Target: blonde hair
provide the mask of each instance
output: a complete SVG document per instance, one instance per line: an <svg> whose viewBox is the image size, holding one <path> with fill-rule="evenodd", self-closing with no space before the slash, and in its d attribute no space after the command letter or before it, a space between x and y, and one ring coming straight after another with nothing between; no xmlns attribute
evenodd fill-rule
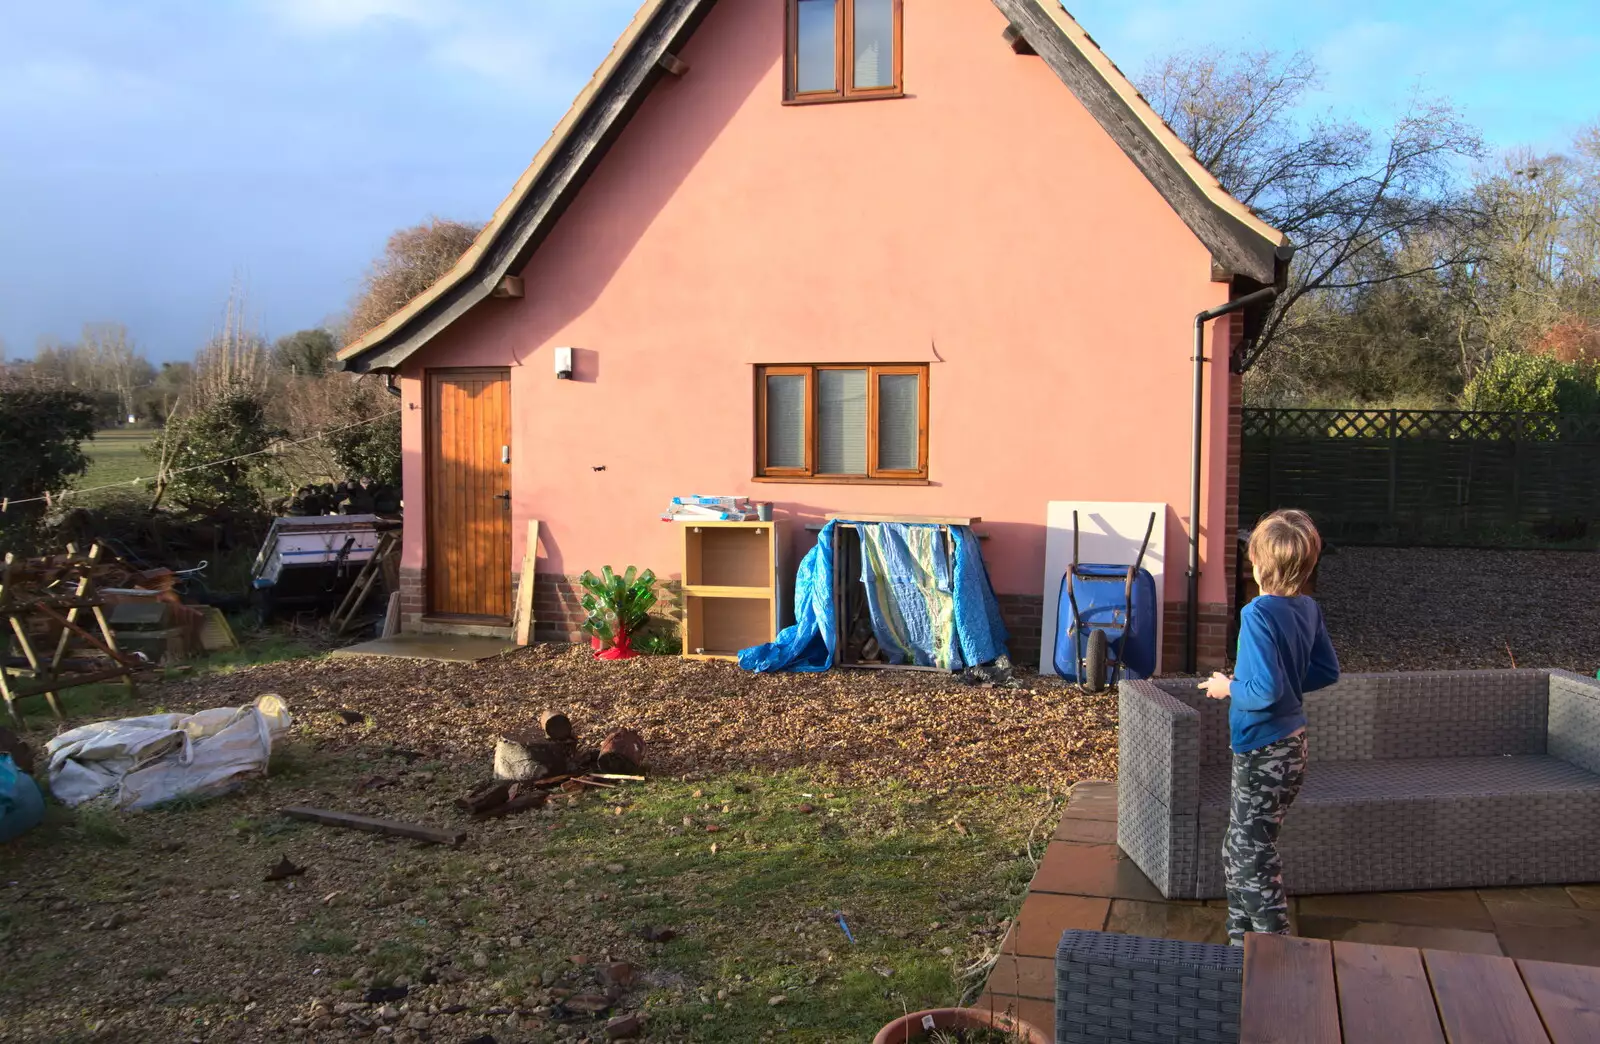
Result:
<svg viewBox="0 0 1600 1044"><path fill-rule="evenodd" d="M1258 575L1258 583L1263 594L1294 596L1303 592L1310 580L1321 553L1322 541L1314 523L1305 512L1297 510L1280 510L1263 517L1251 533L1248 548L1249 557Z"/></svg>

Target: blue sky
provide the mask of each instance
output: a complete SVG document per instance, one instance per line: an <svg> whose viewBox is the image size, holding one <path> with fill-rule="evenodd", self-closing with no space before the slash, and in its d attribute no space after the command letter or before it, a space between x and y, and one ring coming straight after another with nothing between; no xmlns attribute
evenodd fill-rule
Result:
<svg viewBox="0 0 1600 1044"><path fill-rule="evenodd" d="M344 306L389 232L431 216L481 220L494 208L631 15L632 0L0 0L0 337L13 357L30 354L40 336L73 337L85 321L122 321L153 359L187 358L218 324L231 282L242 281L258 324L270 337L318 323ZM1130 74L1175 48L1217 46L1310 50L1328 73L1316 106L1383 123L1415 86L1453 99L1496 147L1560 148L1581 126L1600 120L1600 4L1587 0L1503 4L1469 0L1298 0L1075 0L1068 7ZM957 0L907 0L908 6Z"/></svg>

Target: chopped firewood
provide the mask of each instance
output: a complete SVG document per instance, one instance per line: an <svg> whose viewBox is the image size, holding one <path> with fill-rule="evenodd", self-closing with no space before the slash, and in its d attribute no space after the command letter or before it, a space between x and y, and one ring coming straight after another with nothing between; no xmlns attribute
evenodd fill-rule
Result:
<svg viewBox="0 0 1600 1044"><path fill-rule="evenodd" d="M612 1001L602 995L587 994L570 997L561 1002L569 1010L590 1014L597 1014L605 1011L613 1006Z"/></svg>
<svg viewBox="0 0 1600 1044"><path fill-rule="evenodd" d="M352 829L456 847L466 839L466 831L446 830L415 824L301 806L290 806L280 810L281 814L290 818L309 821L331 826Z"/></svg>
<svg viewBox="0 0 1600 1044"><path fill-rule="evenodd" d="M522 735L503 735L497 739L494 760L494 775L497 780L532 781L569 772L572 767L572 749L570 744L538 740Z"/></svg>
<svg viewBox="0 0 1600 1044"><path fill-rule="evenodd" d="M634 981L636 968L630 963L623 960L606 964L601 970L600 977L608 985L628 986Z"/></svg>
<svg viewBox="0 0 1600 1044"><path fill-rule="evenodd" d="M499 781L476 790L464 798L457 798L456 803L457 807L471 814L476 814L488 808L503 804L510 799L510 794L513 784L505 781Z"/></svg>
<svg viewBox="0 0 1600 1044"><path fill-rule="evenodd" d="M575 740L574 730L569 718L565 713L554 711L547 711L542 714L540 721L541 728L550 740L560 742L570 742Z"/></svg>
<svg viewBox="0 0 1600 1044"><path fill-rule="evenodd" d="M617 774L638 774L644 763L645 741L640 733L632 729L620 729L608 735L602 743L598 760L598 768L603 772Z"/></svg>
<svg viewBox="0 0 1600 1044"><path fill-rule="evenodd" d="M531 789L517 794L500 804L484 808L474 813L474 818L481 820L506 816L541 807L548 801L549 795L541 791Z"/></svg>
<svg viewBox="0 0 1600 1044"><path fill-rule="evenodd" d="M306 872L306 868L294 865L285 855L268 871L264 879L269 882L284 880L291 877L302 875Z"/></svg>
<svg viewBox="0 0 1600 1044"><path fill-rule="evenodd" d="M35 767L33 749L9 728L0 725L0 754L10 754L17 768L24 774L31 775Z"/></svg>

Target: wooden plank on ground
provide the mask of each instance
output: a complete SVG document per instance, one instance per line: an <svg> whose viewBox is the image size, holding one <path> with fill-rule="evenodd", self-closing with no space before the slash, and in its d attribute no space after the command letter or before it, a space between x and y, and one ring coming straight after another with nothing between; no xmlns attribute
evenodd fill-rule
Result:
<svg viewBox="0 0 1600 1044"><path fill-rule="evenodd" d="M401 593L397 590L393 590L390 594L383 622L381 638L390 638L400 633L401 625Z"/></svg>
<svg viewBox="0 0 1600 1044"><path fill-rule="evenodd" d="M440 829L421 825L301 806L291 806L280 809L281 814L287 817L333 826L451 846L459 846L467 836L465 831Z"/></svg>
<svg viewBox="0 0 1600 1044"><path fill-rule="evenodd" d="M536 520L529 519L528 529L517 592L515 641L518 646L528 646L531 642L534 620L534 603L536 576L537 549L540 523Z"/></svg>
<svg viewBox="0 0 1600 1044"><path fill-rule="evenodd" d="M1553 1044L1576 1044L1600 1040L1600 968L1537 961L1521 960L1516 962L1531 997L1542 1019Z"/></svg>
<svg viewBox="0 0 1600 1044"><path fill-rule="evenodd" d="M1337 941L1333 943L1334 964L1344 1044L1387 1044L1396 1040L1416 1044L1445 1044L1430 985L1418 950L1407 947L1379 946Z"/></svg>
<svg viewBox="0 0 1600 1044"><path fill-rule="evenodd" d="M1442 1022L1450 1044L1549 1044L1547 1036L1514 961L1506 957L1424 950L1423 955Z"/></svg>
<svg viewBox="0 0 1600 1044"><path fill-rule="evenodd" d="M1239 1044L1340 1044L1339 1014L1331 943L1321 940L1253 933L1245 937L1245 962Z"/></svg>

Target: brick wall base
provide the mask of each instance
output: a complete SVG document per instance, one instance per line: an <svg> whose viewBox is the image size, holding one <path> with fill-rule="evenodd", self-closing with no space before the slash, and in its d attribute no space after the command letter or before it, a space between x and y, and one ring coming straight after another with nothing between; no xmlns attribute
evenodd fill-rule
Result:
<svg viewBox="0 0 1600 1044"><path fill-rule="evenodd" d="M576 642L588 640L580 629L587 615L581 604L583 592L578 575L536 574L534 597L534 637L535 641ZM660 580L657 587L658 600L651 613L651 627L659 633L677 635L682 614L680 581Z"/></svg>
<svg viewBox="0 0 1600 1044"><path fill-rule="evenodd" d="M996 594L1004 623L1010 635L1009 650L1013 663L1035 669L1039 666L1042 646L1042 621L1043 599L1037 596Z"/></svg>
<svg viewBox="0 0 1600 1044"><path fill-rule="evenodd" d="M1202 603L1198 617L1199 636L1198 651L1198 670L1203 673L1222 669L1231 658L1231 651L1228 647L1231 613L1228 603ZM1165 674L1182 673L1185 666L1187 619L1187 602L1169 603L1164 607L1162 665Z"/></svg>
<svg viewBox="0 0 1600 1044"><path fill-rule="evenodd" d="M538 573L534 590L535 641L574 642L585 640L580 628L586 615L581 606L582 590L577 576ZM1020 666L1037 669L1041 656L1043 599L1036 595L997 595L1004 622L1011 636L1010 649L1013 661ZM1230 615L1228 604L1203 604L1200 615L1200 667L1203 672L1221 668L1232 658L1228 646ZM400 575L402 630L414 633L424 630L425 578L423 570L402 570ZM1184 666L1186 614L1184 602L1165 606L1163 664L1165 673L1180 673ZM681 620L681 588L678 581L663 581L659 587L659 600L652 616L657 619L653 626L665 633L676 634Z"/></svg>

